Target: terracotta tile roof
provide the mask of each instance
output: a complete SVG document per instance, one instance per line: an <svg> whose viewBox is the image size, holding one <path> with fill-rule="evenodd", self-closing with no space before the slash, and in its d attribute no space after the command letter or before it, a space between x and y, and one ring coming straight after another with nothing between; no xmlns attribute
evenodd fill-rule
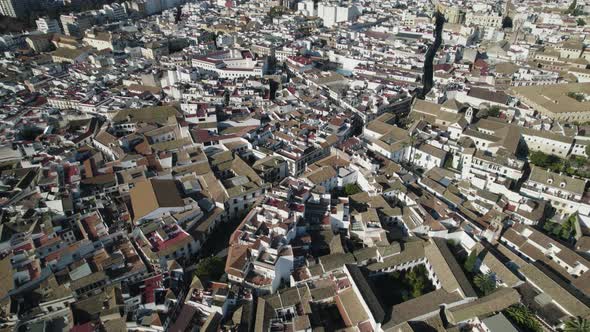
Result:
<svg viewBox="0 0 590 332"><path fill-rule="evenodd" d="M145 216L155 210L164 207L182 207L184 204L180 196L174 180L169 180L152 179L145 181L136 183L135 187L130 190L131 201L132 203L135 221Z"/></svg>

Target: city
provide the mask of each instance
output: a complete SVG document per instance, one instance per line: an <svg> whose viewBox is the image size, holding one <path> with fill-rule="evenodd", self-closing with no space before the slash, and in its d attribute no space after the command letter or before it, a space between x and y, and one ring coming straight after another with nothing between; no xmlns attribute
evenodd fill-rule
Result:
<svg viewBox="0 0 590 332"><path fill-rule="evenodd" d="M545 331L590 332L590 25L590 2L519 0L381 0L42 0L0 0L0 331L276 332L315 331L402 332L418 331L535 332Z"/></svg>

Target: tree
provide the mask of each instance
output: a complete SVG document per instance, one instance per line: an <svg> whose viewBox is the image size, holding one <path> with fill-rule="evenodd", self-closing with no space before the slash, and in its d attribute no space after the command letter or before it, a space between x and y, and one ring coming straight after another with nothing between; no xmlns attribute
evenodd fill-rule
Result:
<svg viewBox="0 0 590 332"><path fill-rule="evenodd" d="M560 233L556 234L565 240L568 241L573 237L576 235L576 223L578 222L577 215L578 214L574 213L573 214L569 216L567 220L563 223L559 232Z"/></svg>
<svg viewBox="0 0 590 332"><path fill-rule="evenodd" d="M565 326L564 331L567 332L590 332L590 321L586 319L579 316L575 317L573 317L565 323Z"/></svg>
<svg viewBox="0 0 590 332"><path fill-rule="evenodd" d="M35 140L37 137L43 133L43 131L40 127L33 126L28 125L24 127L20 131L17 136L20 140L31 141Z"/></svg>
<svg viewBox="0 0 590 332"><path fill-rule="evenodd" d="M410 117L406 116L405 117L399 118L397 123L398 127L405 129L408 129L413 122L413 121Z"/></svg>
<svg viewBox="0 0 590 332"><path fill-rule="evenodd" d="M543 167L547 165L547 155L541 152L537 151L533 152L532 152L529 157L530 162L535 165L541 167Z"/></svg>
<svg viewBox="0 0 590 332"><path fill-rule="evenodd" d="M572 2L566 11L566 14L574 14L577 8L577 0L573 0Z"/></svg>
<svg viewBox="0 0 590 332"><path fill-rule="evenodd" d="M576 21L577 25L580 26L585 26L586 24L585 20L581 18L578 18Z"/></svg>
<svg viewBox="0 0 590 332"><path fill-rule="evenodd" d="M564 161L560 158L554 155L548 155L544 153L539 151L534 151L529 156L529 160L533 165L538 166L543 168L547 168L555 172L561 172L564 167Z"/></svg>
<svg viewBox="0 0 590 332"><path fill-rule="evenodd" d="M224 104L225 106L229 106L230 102L230 91L226 88L224 91Z"/></svg>
<svg viewBox="0 0 590 332"><path fill-rule="evenodd" d="M513 26L513 19L508 16L506 16L502 21L502 27L503 29L508 28L512 28Z"/></svg>
<svg viewBox="0 0 590 332"><path fill-rule="evenodd" d="M215 256L211 256L201 260L197 265L194 274L202 280L217 280L223 275L225 267L225 262L220 258Z"/></svg>
<svg viewBox="0 0 590 332"><path fill-rule="evenodd" d="M487 115L490 117L496 117L496 118L500 116L501 112L500 107L493 105L495 106L491 106L487 111Z"/></svg>
<svg viewBox="0 0 590 332"><path fill-rule="evenodd" d="M588 164L588 159L585 157L578 156L574 156L570 158L571 166L575 168L580 168L586 166L587 162ZM588 147L585 148L588 149Z"/></svg>
<svg viewBox="0 0 590 332"><path fill-rule="evenodd" d="M477 254L475 250L472 250L469 255L467 259L464 264L464 268L469 272L473 272L475 268L476 260L477 262Z"/></svg>
<svg viewBox="0 0 590 332"><path fill-rule="evenodd" d="M443 167L444 168L450 169L453 168L453 158L454 158L452 154L449 154L448 158L447 156L444 162Z"/></svg>
<svg viewBox="0 0 590 332"><path fill-rule="evenodd" d="M285 8L281 6L274 6L276 7L272 7L269 12L268 15L270 18L274 18L279 17L283 15L285 11Z"/></svg>
<svg viewBox="0 0 590 332"><path fill-rule="evenodd" d="M522 305L513 305L505 310L506 316L520 327L530 331L538 332L542 331L541 325L534 315L526 306Z"/></svg>
<svg viewBox="0 0 590 332"><path fill-rule="evenodd" d="M276 72L277 66L277 60L275 56L270 55L266 57L267 65L268 69L268 73L274 74Z"/></svg>
<svg viewBox="0 0 590 332"><path fill-rule="evenodd" d="M546 232L551 233L552 233L555 228L559 228L561 226L558 224L553 222L547 221L544 222L543 228Z"/></svg>
<svg viewBox="0 0 590 332"><path fill-rule="evenodd" d="M568 8L565 12L565 14L568 14L573 16L577 16L582 14L583 13L581 9L578 8L577 4L577 0L573 0L569 7Z"/></svg>
<svg viewBox="0 0 590 332"><path fill-rule="evenodd" d="M411 298L415 298L420 297L423 293L426 287L428 282L425 277L426 273L423 265L420 265L413 268L406 274L406 278L410 286Z"/></svg>
<svg viewBox="0 0 590 332"><path fill-rule="evenodd" d="M477 288L482 292L484 296L488 295L493 292L496 288L496 282L492 274L490 273L486 273L488 274L478 274L474 279L474 283Z"/></svg>

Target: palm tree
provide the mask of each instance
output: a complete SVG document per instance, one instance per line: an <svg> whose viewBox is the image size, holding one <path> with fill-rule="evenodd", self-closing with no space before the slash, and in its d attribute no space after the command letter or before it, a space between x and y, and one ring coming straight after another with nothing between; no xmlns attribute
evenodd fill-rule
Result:
<svg viewBox="0 0 590 332"><path fill-rule="evenodd" d="M590 322L586 319L579 316L575 317L573 317L565 323L565 326L564 331L567 332L590 332Z"/></svg>
<svg viewBox="0 0 590 332"><path fill-rule="evenodd" d="M528 319L528 313L525 307L523 306L512 306L506 309L506 314L511 318L519 325L524 325Z"/></svg>
<svg viewBox="0 0 590 332"><path fill-rule="evenodd" d="M481 291L484 295L488 295L493 292L496 288L496 283L492 274L488 273L486 274L478 274L478 275L474 277L474 283Z"/></svg>
<svg viewBox="0 0 590 332"><path fill-rule="evenodd" d="M520 309L520 307L511 307L507 309L506 308L506 313L510 318L514 319L515 322L520 325L525 323L527 319L525 311Z"/></svg>
<svg viewBox="0 0 590 332"><path fill-rule="evenodd" d="M527 307L521 304L519 305L514 305L508 308L504 312L507 317L517 325L525 329L530 331L541 332L542 330L541 324L539 322L536 318L534 313Z"/></svg>

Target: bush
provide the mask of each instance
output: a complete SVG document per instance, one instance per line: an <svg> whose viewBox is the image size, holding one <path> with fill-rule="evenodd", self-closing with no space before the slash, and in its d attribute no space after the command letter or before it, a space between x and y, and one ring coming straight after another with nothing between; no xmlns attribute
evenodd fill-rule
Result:
<svg viewBox="0 0 590 332"><path fill-rule="evenodd" d="M459 245L460 244L458 240L454 239L448 239L447 242L448 245L454 247Z"/></svg>
<svg viewBox="0 0 590 332"><path fill-rule="evenodd" d="M344 192L347 196L355 195L356 194L362 192L361 188L356 184L354 183L350 184L345 185Z"/></svg>
<svg viewBox="0 0 590 332"><path fill-rule="evenodd" d="M571 166L575 168L579 168L583 167L588 163L588 159L584 157L578 156L573 156L570 160ZM590 146L590 145L586 147L586 149L587 151Z"/></svg>
<svg viewBox="0 0 590 332"><path fill-rule="evenodd" d="M576 100L579 102L583 102L585 99L585 98L584 94L575 92L569 92L568 91L567 96ZM579 20L581 20L580 18ZM585 25L585 22L584 23Z"/></svg>
<svg viewBox="0 0 590 332"><path fill-rule="evenodd" d="M553 230L557 225L557 224L552 222L546 221L543 226L543 229L549 233L551 233Z"/></svg>

